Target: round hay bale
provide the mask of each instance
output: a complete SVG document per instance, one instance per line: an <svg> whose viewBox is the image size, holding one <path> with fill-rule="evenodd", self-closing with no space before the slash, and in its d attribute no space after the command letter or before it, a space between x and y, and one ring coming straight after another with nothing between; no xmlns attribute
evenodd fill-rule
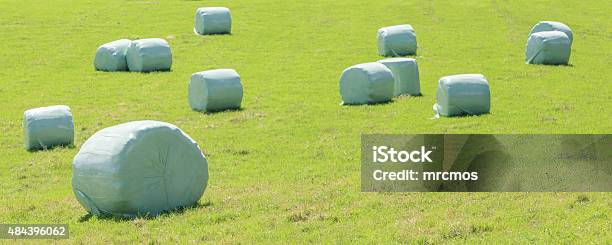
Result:
<svg viewBox="0 0 612 245"><path fill-rule="evenodd" d="M533 26L529 34L529 36L530 36L535 33L549 31L560 31L564 33L568 36L570 43L570 45L573 41L573 34L571 28L565 24L560 22L552 21L540 21L540 22Z"/></svg>
<svg viewBox="0 0 612 245"><path fill-rule="evenodd" d="M196 142L181 130L172 124L156 121L135 121L114 126L100 130L85 142L74 159L73 166L72 187L79 203L88 211L95 215L110 215L128 217L142 216L146 215L155 216L162 212L193 205L199 200L207 186L208 176L208 163Z"/></svg>
<svg viewBox="0 0 612 245"><path fill-rule="evenodd" d="M460 75L446 76L440 79L437 91L437 102L434 106L434 109L439 115L448 116L477 115L482 114L489 113L490 109L490 91L488 82L484 76L480 74L462 74Z"/></svg>
<svg viewBox="0 0 612 245"><path fill-rule="evenodd" d="M189 103L192 109L198 111L210 111L208 112L230 109L235 109L240 108L243 95L243 89L239 75L234 69L218 69L194 73L192 76L189 85L189 91L188 95Z"/></svg>
<svg viewBox="0 0 612 245"><path fill-rule="evenodd" d="M385 27L378 30L378 54L382 56L392 57L410 55L416 55L417 49L417 45L416 34L412 26L408 24L400 25Z"/></svg>
<svg viewBox="0 0 612 245"><path fill-rule="evenodd" d="M556 31L547 31L543 32L538 32L531 35L527 41L526 50L526 63L530 64L564 65L569 63L571 52L571 42L568 36L564 32Z"/></svg>
<svg viewBox="0 0 612 245"><path fill-rule="evenodd" d="M420 88L419 72L417 63L415 59L409 58L390 58L386 59L380 60L378 62L384 65L392 71L395 81L394 92L394 96L405 95L417 96L421 95Z"/></svg>
<svg viewBox="0 0 612 245"><path fill-rule="evenodd" d="M385 66L376 62L371 62L352 66L344 70L340 79L340 93L344 105L357 104L370 104L390 101L392 99L394 90L395 82L392 72Z"/></svg>
<svg viewBox="0 0 612 245"><path fill-rule="evenodd" d="M131 40L126 39L118 40L104 44L97 49L94 61L94 66L96 70L105 71L127 71L128 69L126 58L127 51L131 43Z"/></svg>
<svg viewBox="0 0 612 245"><path fill-rule="evenodd" d="M25 140L25 148L30 151L37 150L46 149L62 145L72 145L74 141L74 127L73 120L70 108L64 105L58 105L54 106L44 107L26 110L24 113L24 117L23 124Z"/></svg>
<svg viewBox="0 0 612 245"><path fill-rule="evenodd" d="M164 39L156 38L146 39L136 40L132 42L127 52L127 64L130 71L137 72L166 71L171 70L172 60L172 53L169 44Z"/></svg>
<svg viewBox="0 0 612 245"><path fill-rule="evenodd" d="M230 34L232 21L231 14L229 9L224 7L203 7L196 10L194 31L199 35L220 34Z"/></svg>

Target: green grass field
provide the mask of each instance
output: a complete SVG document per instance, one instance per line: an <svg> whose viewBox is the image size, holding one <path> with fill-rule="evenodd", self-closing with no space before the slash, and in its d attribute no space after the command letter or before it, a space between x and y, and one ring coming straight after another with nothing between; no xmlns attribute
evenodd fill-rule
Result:
<svg viewBox="0 0 612 245"><path fill-rule="evenodd" d="M360 133L612 133L612 87L610 82L612 59L612 1L398 1L266 1L60 1L0 0L3 12L0 18L0 156L0 223L69 223L71 239L60 242L97 243L119 242L168 243L206 242L217 243L303 243L308 242L343 243L405 242L432 243L458 242L513 243L612 243L612 195L604 193L360 193ZM161 120L177 125L197 141L209 160L210 185L196 207L150 219L123 220L89 217L76 200L71 188L71 163L81 144L98 130L121 123L144 119ZM411 23L417 32L419 65L423 97L395 99L391 104L342 107L337 84L342 70L349 66L381 59L376 52L376 30L382 26ZM157 73L110 73L93 71L93 59L97 46L116 39L160 37L168 40L173 52L173 71ZM457 73L483 73L491 83L492 113L486 116L432 119L438 78ZM187 86L191 73L216 68L234 68L240 73L245 90L242 110L207 114L191 111L187 101ZM24 109L65 103L72 108L75 122L76 147L31 153L24 150L22 123ZM524 65L524 48L531 26L541 20L565 21L575 32L570 66ZM192 33L195 8L204 6L227 6L233 13L233 35L197 36Z"/></svg>

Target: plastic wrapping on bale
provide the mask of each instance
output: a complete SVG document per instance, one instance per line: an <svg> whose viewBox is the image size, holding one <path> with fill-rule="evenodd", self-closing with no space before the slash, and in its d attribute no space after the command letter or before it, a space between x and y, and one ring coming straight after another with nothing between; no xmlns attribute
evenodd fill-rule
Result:
<svg viewBox="0 0 612 245"><path fill-rule="evenodd" d="M126 57L127 51L131 44L131 40L125 39L121 39L108 43L104 44L97 49L94 61L94 65L96 70L107 71L127 71L128 69Z"/></svg>
<svg viewBox="0 0 612 245"><path fill-rule="evenodd" d="M139 72L162 71L167 71L171 69L172 61L172 53L169 45L165 40L158 38L151 38L149 39L144 39L132 41L127 53L127 64L130 71Z"/></svg>
<svg viewBox="0 0 612 245"><path fill-rule="evenodd" d="M571 44L569 38L565 33L558 31L548 31L544 32L538 32L531 35L528 40L526 47L526 64L542 64L557 65L568 64L571 53Z"/></svg>
<svg viewBox="0 0 612 245"><path fill-rule="evenodd" d="M416 34L412 26L408 24L400 25L385 27L378 30L378 51L379 55L389 57L411 55L415 55L417 51L417 45Z"/></svg>
<svg viewBox="0 0 612 245"><path fill-rule="evenodd" d="M243 94L243 89L239 75L234 69L219 69L215 70L210 70L196 73L192 75L189 85L189 103L192 109L198 111L215 111L240 108Z"/></svg>
<svg viewBox="0 0 612 245"><path fill-rule="evenodd" d="M448 116L477 115L482 114L489 113L490 109L490 90L488 82L482 74L463 74L461 75L446 76L440 79L437 91L437 102L434 106L434 109L439 115Z"/></svg>
<svg viewBox="0 0 612 245"><path fill-rule="evenodd" d="M231 14L229 9L224 7L205 7L196 9L195 24L195 32L200 35L217 34L227 34L231 33L231 27L232 21Z"/></svg>
<svg viewBox="0 0 612 245"><path fill-rule="evenodd" d="M369 104L373 103L386 102L392 100L395 83L392 72L385 66L379 63L372 62L370 63L360 64L352 66L344 70L340 79L340 92L344 105L355 104Z"/></svg>
<svg viewBox="0 0 612 245"><path fill-rule="evenodd" d="M420 91L419 70L415 59L409 58L390 58L386 59L377 61L384 65L392 71L395 80L394 91L394 96L397 96L406 94L414 96L417 96L421 94Z"/></svg>
<svg viewBox="0 0 612 245"><path fill-rule="evenodd" d="M72 115L70 108L68 106L60 105L25 110L24 115L24 119L23 124L25 140L25 148L28 150L37 150L50 148L55 146L66 145L72 145L74 141L74 127Z"/></svg>
<svg viewBox="0 0 612 245"><path fill-rule="evenodd" d="M135 121L106 128L96 133L84 143L73 162L72 187L78 201L86 210L95 215L110 215L127 217L144 216L154 216L163 212L194 205L200 198L206 188L208 179L208 163L196 142L181 130L172 124L156 121Z"/></svg>
<svg viewBox="0 0 612 245"><path fill-rule="evenodd" d="M560 31L564 33L568 36L570 43L570 45L573 41L573 34L571 28L566 25L560 22L552 21L542 21L534 25L529 34L529 36L530 36L535 33L549 31Z"/></svg>

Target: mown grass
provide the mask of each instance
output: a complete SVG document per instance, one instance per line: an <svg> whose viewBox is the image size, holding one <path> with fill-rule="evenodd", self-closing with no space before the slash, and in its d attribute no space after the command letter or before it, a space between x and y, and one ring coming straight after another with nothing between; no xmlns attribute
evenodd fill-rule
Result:
<svg viewBox="0 0 612 245"><path fill-rule="evenodd" d="M0 132L0 191L0 223L69 223L71 242L87 243L132 242L297 243L323 241L328 243L363 242L609 243L612 239L612 199L609 193L360 193L360 133L611 133L612 89L610 85L611 37L609 14L612 8L610 1L397 1L265 1L58 1L2 0L0 22ZM72 159L85 139L100 129L130 120L157 119L178 125L198 142L210 161L210 185L196 207L150 219L125 220L89 218L73 196L70 183ZM371 106L339 107L338 79L342 70L350 65L377 60L375 33L379 27L410 22L416 30L419 44L418 57L423 97L397 99L393 103ZM165 37L172 47L174 62L171 72L141 74L94 72L92 62L96 47L114 39ZM492 92L492 113L486 116L432 119L436 82L441 76L460 73L483 73L489 80ZM191 111L187 102L187 82L191 73L214 68L235 68L241 75L245 91L243 110L206 114ZM31 153L23 150L22 114L25 109L62 103L72 108L76 126L76 147ZM571 26L575 35L570 66L537 66L524 64L524 46L530 27L540 20L560 20ZM192 34L194 9L201 6L228 6L234 18L233 35L200 37Z"/></svg>

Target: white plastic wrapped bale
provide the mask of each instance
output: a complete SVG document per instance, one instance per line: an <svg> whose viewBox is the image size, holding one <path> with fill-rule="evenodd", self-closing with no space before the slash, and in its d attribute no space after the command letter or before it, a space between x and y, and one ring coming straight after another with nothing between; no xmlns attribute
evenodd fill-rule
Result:
<svg viewBox="0 0 612 245"><path fill-rule="evenodd" d="M132 42L127 52L127 64L130 71L138 72L167 71L171 69L172 61L172 53L169 45L165 40L158 38L146 39L136 40Z"/></svg>
<svg viewBox="0 0 612 245"><path fill-rule="evenodd" d="M394 90L395 82L392 72L386 66L376 62L371 62L352 66L344 70L340 79L340 93L344 105L359 104L370 104L390 101L392 99Z"/></svg>
<svg viewBox="0 0 612 245"><path fill-rule="evenodd" d="M534 25L529 34L529 36L530 36L535 33L549 31L560 31L564 33L568 36L570 43L570 45L573 41L573 35L572 31L569 26L560 22L552 21L542 21Z"/></svg>
<svg viewBox="0 0 612 245"><path fill-rule="evenodd" d="M97 49L94 61L94 66L96 70L105 71L127 71L128 69L126 57L127 52L132 40L124 39L119 40L104 44Z"/></svg>
<svg viewBox="0 0 612 245"><path fill-rule="evenodd" d="M74 127L72 115L70 108L64 105L57 105L26 110L24 113L24 117L23 124L25 140L25 148L30 151L37 150L46 149L62 145L72 145L74 141Z"/></svg>
<svg viewBox="0 0 612 245"><path fill-rule="evenodd" d="M417 45L416 34L412 26L408 24L400 25L385 27L378 30L378 51L379 55L384 56L390 57L410 55L415 55L417 51Z"/></svg>
<svg viewBox="0 0 612 245"><path fill-rule="evenodd" d="M227 34L231 33L231 27L232 21L231 14L229 9L224 7L205 7L196 9L195 24L195 32L200 35L219 34Z"/></svg>
<svg viewBox="0 0 612 245"><path fill-rule="evenodd" d="M393 74L395 82L394 87L394 96L405 95L409 95L416 96L421 95L420 90L420 86L419 73L418 66L415 59L409 58L389 58L387 59L379 60L378 62L384 65L391 70Z"/></svg>
<svg viewBox="0 0 612 245"><path fill-rule="evenodd" d="M234 69L219 69L193 73L189 85L189 92L188 96L190 105L193 110L200 111L206 111L210 112L215 111L240 108L243 95L243 89L239 75Z"/></svg>
<svg viewBox="0 0 612 245"><path fill-rule="evenodd" d="M528 40L526 47L526 64L542 64L557 65L568 64L571 53L571 41L565 33L558 31L547 31L545 32L538 32L531 35Z"/></svg>
<svg viewBox="0 0 612 245"><path fill-rule="evenodd" d="M127 217L144 216L154 216L163 212L194 205L200 198L207 187L208 175L208 163L196 142L181 130L172 124L156 121L134 121L106 128L97 132L84 143L74 159L73 164L72 187L78 201L86 210L95 215L107 215Z"/></svg>
<svg viewBox="0 0 612 245"><path fill-rule="evenodd" d="M434 110L437 114L445 116L451 116L474 115L489 113L490 109L490 90L488 82L484 76L480 74L463 74L461 75L454 75L441 78L437 89L437 102L434 106Z"/></svg>

